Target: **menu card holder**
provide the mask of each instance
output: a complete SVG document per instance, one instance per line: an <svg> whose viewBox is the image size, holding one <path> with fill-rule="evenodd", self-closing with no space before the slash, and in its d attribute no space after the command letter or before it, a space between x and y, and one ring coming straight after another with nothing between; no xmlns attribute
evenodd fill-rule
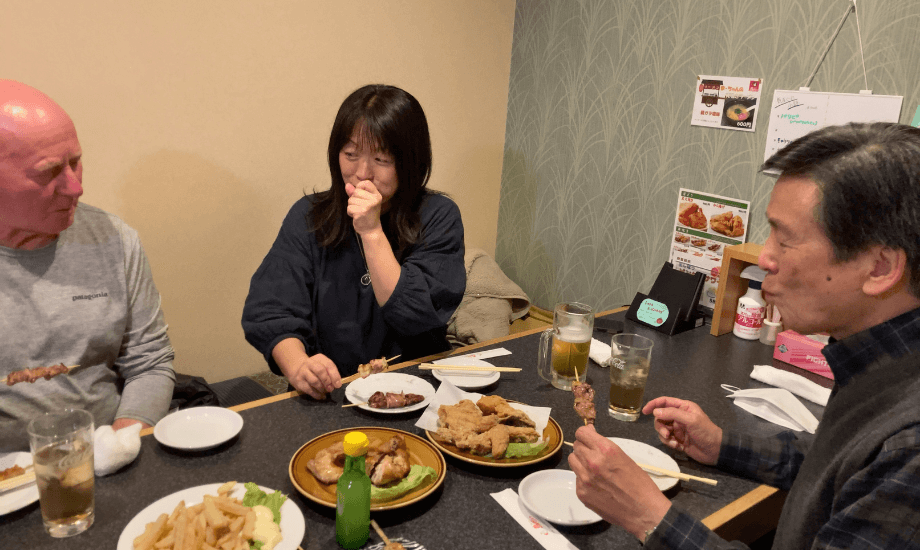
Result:
<svg viewBox="0 0 920 550"><path fill-rule="evenodd" d="M665 334L672 335L703 325L704 315L697 311L706 275L702 273L691 274L676 270L670 262L665 262L648 295L637 293L625 316L628 320L648 326Z"/></svg>

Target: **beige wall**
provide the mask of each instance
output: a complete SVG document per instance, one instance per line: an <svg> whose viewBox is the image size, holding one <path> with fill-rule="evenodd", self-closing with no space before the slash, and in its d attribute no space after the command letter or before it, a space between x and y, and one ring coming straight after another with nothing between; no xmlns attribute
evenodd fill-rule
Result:
<svg viewBox="0 0 920 550"><path fill-rule="evenodd" d="M289 206L307 191L329 187L324 148L336 109L349 92L365 83L380 82L404 87L419 99L429 117L434 151L432 187L450 193L463 211L467 245L495 252L496 232L515 0L397 1L352 0L345 2L282 0L273 2L160 0L153 2L85 1L7 2L0 23L0 77L19 80L43 90L58 101L73 117L84 149L84 201L118 214L139 231L160 289L180 372L205 376L211 382L265 369L264 361L244 340L239 320L250 277L268 249Z"/></svg>

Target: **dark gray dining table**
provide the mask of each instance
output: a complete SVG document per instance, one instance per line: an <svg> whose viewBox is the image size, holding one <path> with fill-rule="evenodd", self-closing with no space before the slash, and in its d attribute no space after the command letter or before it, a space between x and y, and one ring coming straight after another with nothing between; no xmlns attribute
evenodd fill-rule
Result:
<svg viewBox="0 0 920 550"><path fill-rule="evenodd" d="M305 515L306 531L300 546L305 550L335 548L334 511L300 495L287 473L290 460L299 448L318 435L345 428L379 425L425 436L415 425L422 411L404 414L381 414L342 406L345 402L344 387L333 392L327 401L316 401L293 392L237 406L245 424L239 436L215 449L195 453L179 452L163 446L150 435L143 436L139 458L118 473L96 479L95 524L85 533L66 539L53 539L44 532L38 503L0 517L0 547L21 549L114 549L123 529L135 515L159 498L190 487L233 480L248 481L284 491ZM509 488L517 490L521 480L534 471L547 468L568 469L569 446L564 445L552 458L527 467L501 468L478 466L447 456L447 472L442 486L424 499L406 507L372 514L388 536L416 541L429 550L461 548L498 549L537 549L542 547L489 495ZM655 343L644 400L666 395L697 401L719 426L767 435L783 429L734 406L720 385L729 384L740 388L767 387L749 377L754 364L769 364L797 372L829 386L829 381L772 360L772 347L728 335L713 337L704 326L671 337L625 320L625 330L650 337ZM777 490L676 456L682 472L718 480L716 487L685 480L665 493L674 503L726 537L750 542L774 527L785 495ZM503 373L495 384L477 391L533 405L552 407L552 416L559 424L568 442L583 423L573 410L571 393L555 389L537 375L536 364L539 330L530 331L456 350L454 355L503 347L512 353L488 359L493 365L523 368L519 373ZM601 434L645 442L672 456L677 454L658 442L650 416L631 423L615 420L605 412L609 391L608 370L589 361L588 380L597 391L598 414L596 428ZM636 539L620 528L602 521L582 527L554 526L581 550L641 547ZM429 372L418 369L415 362L403 364L402 372L419 376L437 387L439 383ZM801 400L819 419L824 408ZM595 331L595 338L609 343L610 335ZM607 312L610 317L623 320L623 311ZM368 545L380 541L372 531Z"/></svg>

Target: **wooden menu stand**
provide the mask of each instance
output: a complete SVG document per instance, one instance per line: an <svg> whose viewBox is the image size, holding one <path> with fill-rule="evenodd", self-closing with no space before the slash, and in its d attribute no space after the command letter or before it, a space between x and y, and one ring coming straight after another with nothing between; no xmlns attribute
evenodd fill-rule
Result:
<svg viewBox="0 0 920 550"><path fill-rule="evenodd" d="M754 243L745 243L725 248L723 254L723 261L720 269L719 284L712 322L711 335L716 336L731 332L733 328L735 312L738 300L747 290L747 280L740 277L741 271L751 265L757 265L758 257L764 245Z"/></svg>

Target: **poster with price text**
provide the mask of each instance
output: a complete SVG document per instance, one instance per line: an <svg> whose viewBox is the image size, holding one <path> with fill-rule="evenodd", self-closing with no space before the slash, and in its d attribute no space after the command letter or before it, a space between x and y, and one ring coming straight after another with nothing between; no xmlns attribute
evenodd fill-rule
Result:
<svg viewBox="0 0 920 550"><path fill-rule="evenodd" d="M751 132L755 131L761 91L763 80L756 78L700 75L697 78L695 94L691 118L691 125L728 129Z"/></svg>
<svg viewBox="0 0 920 550"><path fill-rule="evenodd" d="M703 272L706 276L700 304L709 309L714 309L717 293L720 270L724 248L744 243L747 237L750 202L682 188L679 193L673 236L671 243L669 259L675 269L690 273Z"/></svg>

